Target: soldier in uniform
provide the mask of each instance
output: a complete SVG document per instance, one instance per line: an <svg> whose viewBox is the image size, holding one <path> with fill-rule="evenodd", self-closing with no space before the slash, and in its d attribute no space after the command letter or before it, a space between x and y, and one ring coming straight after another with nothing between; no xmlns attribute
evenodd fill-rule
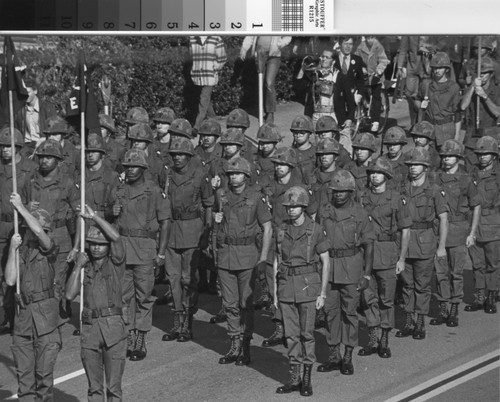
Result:
<svg viewBox="0 0 500 402"><path fill-rule="evenodd" d="M125 148L114 137L117 131L115 125L113 118L109 115L104 114L100 114L99 119L101 131L101 135L103 139L104 146L104 150L106 154L105 163L107 165L112 169L115 170L118 165L120 160L122 156L125 152Z"/></svg>
<svg viewBox="0 0 500 402"><path fill-rule="evenodd" d="M316 144L323 139L330 138L335 139L338 143L340 140L340 134L338 125L334 118L330 116L326 115L327 116L321 116L317 121L315 127L315 132L317 136ZM339 154L336 161L336 165L341 168L348 164L351 160L351 154L347 151L343 145L339 143Z"/></svg>
<svg viewBox="0 0 500 402"><path fill-rule="evenodd" d="M435 137L434 130L434 126L430 123L426 121L422 121L414 125L411 130L410 133L413 139L415 148L421 148L426 150L429 155L430 161L429 170L437 170L440 166L441 160L439 154L436 150L434 143ZM405 154L405 162L409 156L409 152Z"/></svg>
<svg viewBox="0 0 500 402"><path fill-rule="evenodd" d="M396 332L396 337L407 337L412 335L414 339L424 339L426 335L425 326L425 317L429 311L431 295L431 280L434 263L434 259L446 259L446 251L445 247L448 231L448 201L444 190L429 180L427 170L430 165L429 153L423 148L417 147L409 152L406 164L410 166L408 179L403 184L401 191L409 205L413 224L410 228L410 241L404 270L401 274L403 285L403 298L405 306L406 320L404 328ZM436 235L433 227L438 220L439 228ZM414 313L417 314L416 326L414 322Z"/></svg>
<svg viewBox="0 0 500 402"><path fill-rule="evenodd" d="M372 275L368 288L361 295L364 300L363 307L369 332L369 343L357 353L361 356L368 356L378 352L379 356L383 358L391 358L391 351L388 345L389 334L395 323L394 305L397 277L404 269L409 239L409 228L412 222L406 199L400 195L399 191L389 188L387 184L393 177L392 165L385 157L381 156L373 161L367 169L369 176L369 187L358 196L361 204L369 214L369 218L372 222L376 238L374 242L374 257ZM379 341L378 334L379 327L381 330L381 336Z"/></svg>
<svg viewBox="0 0 500 402"><path fill-rule="evenodd" d="M20 401L31 401L38 400L49 401L53 400L53 373L57 356L62 346L62 340L60 327L65 321L60 315L59 302L56 297L55 280L55 264L59 248L50 236L52 225L51 214L45 210L40 208L30 213L22 203L20 196L15 192L11 196L11 202L13 206L25 220L28 228L24 241L19 234L12 236L5 272L6 283L10 286L15 286L17 277L16 250L19 250L19 270L20 292L16 297L19 306L14 322L12 350L18 379L18 397Z"/></svg>
<svg viewBox="0 0 500 402"><path fill-rule="evenodd" d="M218 272L224 308L227 314L228 332L231 339L231 345L229 351L218 360L220 364L235 363L240 366L250 364L250 342L252 337L254 324L253 291L254 287L256 266L265 262L269 251L272 235L271 215L267 205L260 192L249 186L247 182L251 175L251 168L249 162L242 158L237 158L229 161L226 171L229 181L229 192L219 188L216 195L216 205L223 207L214 214L215 225L219 225L215 234L217 241L216 250L218 257ZM257 246L258 235L262 230L262 246Z"/></svg>
<svg viewBox="0 0 500 402"><path fill-rule="evenodd" d="M220 125L216 119L207 119L202 122L198 132L199 138L199 143L194 150L194 155L201 160L201 163L206 176L207 176L212 165L218 159L222 158L223 149L218 140L222 134L222 130Z"/></svg>
<svg viewBox="0 0 500 402"><path fill-rule="evenodd" d="M392 126L384 134L382 142L386 147L387 152L386 152L385 156L391 165L393 174L393 178L387 183L390 188L399 188L403 180L405 180L408 174L408 168L405 162L403 147L407 144L406 133L400 126Z"/></svg>
<svg viewBox="0 0 500 402"><path fill-rule="evenodd" d="M126 325L124 321L122 306L122 281L125 269L125 245L117 230L86 204L85 210L80 214L85 218L92 221L86 237L89 249L89 254L83 253L79 254L73 270L66 286L65 298L72 300L80 293L81 271L84 267L83 294L83 301L84 305L82 319L81 357L88 381L89 387L87 394L89 401L102 401L105 393L107 401L122 401L122 395L121 382L125 366L127 339ZM103 383L104 376L106 380L106 388Z"/></svg>
<svg viewBox="0 0 500 402"><path fill-rule="evenodd" d="M346 170L339 169L334 173L330 186L333 193L331 202L322 206L318 212L319 220L326 232L330 245L330 264L332 268L326 293L325 308L328 323L327 342L330 351L328 361L318 367L318 372L328 372L339 369L343 375L352 375L354 371L352 360L352 353L354 348L358 343L358 319L357 310L359 299L359 291L368 288L373 264L373 242L375 237L372 224L365 209L353 199L356 186L354 176ZM344 357L341 356L340 343L344 344L345 348Z"/></svg>
<svg viewBox="0 0 500 402"><path fill-rule="evenodd" d="M310 117L302 115L299 115L293 119L290 129L293 135L293 147L297 152L298 161L297 166L301 172L303 177L307 177L311 175L316 165L316 147L311 143L310 138L313 133L314 135L314 126Z"/></svg>
<svg viewBox="0 0 500 402"><path fill-rule="evenodd" d="M315 311L323 307L326 299L327 287L330 276L330 259L328 254L329 244L321 226L306 216L305 209L309 203L309 194L303 187L295 186L290 188L285 192L282 203L286 210L289 219L282 223L277 232L276 239L276 251L273 263L274 275L277 279L274 289L274 303L276 308L280 307L285 325L288 344L289 371L290 377L287 383L277 388L276 392L282 394L300 391L301 396L311 396L313 392L311 382L312 365L316 362L315 349L314 324ZM303 366L303 378L300 377L301 366Z"/></svg>
<svg viewBox="0 0 500 402"><path fill-rule="evenodd" d="M4 321L0 326L0 335L5 334L10 334L13 330L15 311L15 301L14 296L15 288L7 286L4 279L4 269L7 261L8 253L8 245L14 229L14 218L9 196L13 189L13 180L12 163L16 163L17 188L22 189L25 183L34 172L36 168L36 164L21 151L24 144L24 138L20 130L14 129L15 144L16 152L14 160L11 150L11 137L9 128L5 128L0 131L0 264L1 268L0 273L0 297L3 301L4 317Z"/></svg>
<svg viewBox="0 0 500 402"><path fill-rule="evenodd" d="M157 149L157 154L163 162L169 166L172 166L171 158L168 152L170 144L171 139L169 130L172 123L175 119L175 114L173 110L169 107L165 107L160 109L153 115L153 121L155 125L155 129L153 133L154 138L153 143Z"/></svg>
<svg viewBox="0 0 500 402"><path fill-rule="evenodd" d="M281 141L281 137L279 129L274 123L264 123L259 129L257 133L258 151L255 156L254 163L258 172L259 178L259 182L262 181L264 176L268 176L272 177L274 174L274 165L272 161L273 156L276 150L277 144Z"/></svg>
<svg viewBox="0 0 500 402"><path fill-rule="evenodd" d="M236 108L230 112L227 118L226 123L226 129L235 128L240 129L244 137L244 142L241 151L241 156L248 160L248 161L252 161L255 154L257 154L258 149L255 143L251 141L245 133L250 126L250 119L248 113L244 110L240 108Z"/></svg>
<svg viewBox="0 0 500 402"><path fill-rule="evenodd" d="M154 283L154 268L164 264L167 239L168 222L171 218L169 202L156 184L146 178L144 173L148 166L144 151L137 149L130 149L126 154L122 163L125 168L126 181L115 188L111 193L110 200L114 200L114 204L108 202L107 218L114 221L125 243L126 249L126 266L122 284L123 294L123 304L128 310L129 332L127 346L127 353L132 361L138 361L144 359L147 353L145 337L152 327L152 310L155 298L152 294ZM158 230L159 238L157 243Z"/></svg>
<svg viewBox="0 0 500 402"><path fill-rule="evenodd" d="M204 233L211 220L212 192L210 187L202 170L198 170L192 159L194 152L193 144L187 138L178 138L172 141L169 152L172 156L174 165L168 174L168 190L167 195L170 201L172 220L167 243L167 275L169 279L172 291L174 308L174 327L164 335L162 340L167 341L176 340L181 343L192 339L192 325L193 315L197 307L198 291L198 270L201 242Z"/></svg>
<svg viewBox="0 0 500 402"><path fill-rule="evenodd" d="M359 133L354 139L352 145L355 159L345 166L345 170L348 170L355 178L357 191L363 191L368 185L368 177L367 168L373 155L376 151L376 140L373 134L369 133Z"/></svg>
<svg viewBox="0 0 500 402"><path fill-rule="evenodd" d="M479 162L476 169L471 173L473 179L477 184L477 189L482 198L481 209L481 214L474 246L469 247L469 253L472 261L475 292L475 297L473 303L465 307L465 311L477 311L484 308L484 312L492 314L497 312L496 299L497 284L500 267L500 169L498 161L499 154L498 141L491 137L485 136L478 140L475 149Z"/></svg>
<svg viewBox="0 0 500 402"><path fill-rule="evenodd" d="M437 298L440 304L439 315L430 321L430 325L440 325L445 323L450 327L458 327L458 306L463 298L463 271L466 259L467 248L474 244L481 211L481 200L476 187L470 176L465 170L464 166L459 164L460 160L463 156L463 145L455 140L446 140L441 148L440 153L442 160L441 168L434 175L434 182L445 190L448 197L449 205L449 229L446 244L447 259L439 259L434 262L437 282ZM448 312L448 303L451 303L451 310ZM470 223L471 211L473 215Z"/></svg>

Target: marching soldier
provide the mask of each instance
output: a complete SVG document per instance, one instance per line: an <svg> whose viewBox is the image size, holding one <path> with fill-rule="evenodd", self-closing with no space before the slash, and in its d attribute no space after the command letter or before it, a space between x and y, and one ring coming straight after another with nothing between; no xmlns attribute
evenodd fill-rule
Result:
<svg viewBox="0 0 500 402"><path fill-rule="evenodd" d="M434 181L438 186L442 187L448 196L448 205L450 210L448 219L449 229L446 244L446 250L447 258L435 260L435 265L437 284L437 298L440 304L440 310L438 316L430 321L430 325L440 325L445 323L450 327L458 327L458 306L463 298L463 271L466 259L466 248L474 244L481 211L481 200L475 184L463 166L458 163L463 156L463 145L455 140L446 140L441 148L440 153L442 160L441 169L436 172ZM451 303L451 310L448 312L448 303ZM469 224L471 211L473 215Z"/></svg>
<svg viewBox="0 0 500 402"><path fill-rule="evenodd" d="M389 128L385 133L382 141L386 148L387 152L385 156L391 165L393 174L393 178L387 183L390 188L397 189L406 178L408 174L408 168L405 162L403 148L407 143L405 130L398 126L394 126Z"/></svg>
<svg viewBox="0 0 500 402"><path fill-rule="evenodd" d="M130 147L130 141L128 138L128 133L131 127L137 124L145 124L149 125L150 121L149 120L149 116L147 112L144 108L140 107L133 107L127 111L125 122L126 126L126 133L125 138L119 140L119 141L127 151Z"/></svg>
<svg viewBox="0 0 500 402"><path fill-rule="evenodd" d="M198 169L193 162L194 149L192 142L185 138L179 138L172 140L169 152L172 156L173 162L173 167L168 173L167 195L170 201L172 221L169 232L167 247L167 275L169 279L172 291L174 310L174 327L161 338L165 341L172 341L185 342L192 339L192 319L197 307L198 291L198 268L201 250L207 248L208 244L202 247L201 240L211 219L212 191L202 170Z"/></svg>
<svg viewBox="0 0 500 402"><path fill-rule="evenodd" d="M335 139L338 143L340 140L340 133L338 125L334 118L328 115L320 117L317 121L315 127L315 132L317 136L318 141L316 141L316 145L322 139L330 138ZM346 165L351 161L351 155L342 144L339 144L339 154L336 161L336 166L342 168Z"/></svg>
<svg viewBox="0 0 500 402"><path fill-rule="evenodd" d="M395 323L394 314L394 305L397 277L404 269L409 239L409 228L411 224L411 219L406 200L398 191L388 188L387 184L393 177L393 172L391 164L385 157L381 156L373 161L367 169L369 176L369 188L362 192L359 196L360 203L368 213L375 232L373 269L369 287L363 293L364 300L363 307L369 332L369 343L357 353L361 356L368 356L378 352L379 356L383 358L391 358L391 351L388 345L389 334ZM378 329L381 328L381 336L379 341L378 336Z"/></svg>
<svg viewBox="0 0 500 402"><path fill-rule="evenodd" d="M296 116L292 122L290 130L293 135L293 147L297 152L297 166L301 172L303 177L308 177L313 171L316 165L316 148L310 141L310 137L314 132L314 128L313 123L310 117L302 115Z"/></svg>
<svg viewBox="0 0 500 402"><path fill-rule="evenodd" d="M123 294L123 303L128 311L127 319L129 324L128 330L127 353L132 361L144 360L147 353L145 337L152 327L152 310L155 298L152 294L154 283L154 268L164 264L167 241L168 222L171 218L169 202L156 184L145 177L145 171L148 167L145 151L137 149L130 149L125 155L122 163L125 168L126 181L118 185L111 193L110 200L114 200L114 203L109 202L106 217L114 222L125 243L126 249L126 266L122 284ZM159 239L157 244L158 231Z"/></svg>
<svg viewBox="0 0 500 402"><path fill-rule="evenodd" d="M173 110L169 107L165 107L158 110L153 117L153 121L155 125L155 129L153 133L154 138L153 143L157 149L157 155L159 156L163 163L169 166L173 166L172 165L171 157L168 152L170 144L171 139L169 130L172 123L175 119L175 114Z"/></svg>
<svg viewBox="0 0 500 402"><path fill-rule="evenodd" d="M439 154L436 150L434 143L435 139L434 126L430 123L426 121L422 121L414 125L411 130L410 133L413 139L415 148L425 149L429 155L429 170L437 170L440 166L441 160ZM405 154L405 161L407 160L411 151Z"/></svg>
<svg viewBox="0 0 500 402"><path fill-rule="evenodd" d="M368 185L368 177L367 168L373 155L376 151L376 140L373 134L369 133L359 133L352 142L352 146L354 154L354 160L345 166L345 169L351 173L355 178L357 191L363 191Z"/></svg>
<svg viewBox="0 0 500 402"><path fill-rule="evenodd" d="M258 172L260 182L264 176L268 176L272 177L274 174L274 165L272 161L275 152L277 148L277 144L281 141L281 136L278 127L272 123L264 123L259 129L257 133L258 149L254 162Z"/></svg>
<svg viewBox="0 0 500 402"><path fill-rule="evenodd" d="M331 202L321 207L318 213L320 222L325 229L330 245L330 264L333 268L330 274L326 295L325 308L328 323L327 342L330 351L328 361L318 367L318 372L328 372L339 369L343 375L352 375L354 371L352 360L352 353L354 348L358 343L358 320L357 309L359 298L359 292L368 288L373 264L373 242L375 237L372 224L365 209L353 199L356 188L354 176L346 170L339 169L334 172L330 187L333 193ZM345 347L344 355L341 357L340 346L342 342Z"/></svg>
<svg viewBox="0 0 500 402"><path fill-rule="evenodd" d="M86 240L89 246L88 254L80 253L77 258L74 268L66 286L65 298L72 300L79 294L81 281L81 271L84 267L83 292L83 301L84 305L82 319L81 357L89 385L87 394L90 401L95 400L104 400L104 393L109 401L122 401L122 395L121 382L125 366L127 339L126 325L124 321L122 305L122 282L125 269L125 245L117 230L87 205L80 215L93 222L87 232ZM104 376L107 382L105 388L103 382Z"/></svg>
<svg viewBox="0 0 500 402"><path fill-rule="evenodd" d="M248 161L252 161L255 154L257 154L258 149L256 145L244 134L250 126L250 119L248 114L244 109L236 108L230 112L227 118L226 123L226 129L235 128L240 129L244 137L244 142L241 151L241 156L248 160Z"/></svg>
<svg viewBox="0 0 500 402"><path fill-rule="evenodd" d="M199 145L196 146L194 150L194 155L201 160L201 163L206 176L208 174L211 167L215 162L218 159L222 158L223 149L218 140L221 137L222 133L221 127L217 120L213 119L207 119L202 122L198 132L199 138Z"/></svg>
<svg viewBox="0 0 500 402"><path fill-rule="evenodd" d="M274 304L276 308L280 307L285 325L289 349L288 350L290 380L275 391L280 394L300 391L301 396L311 396L313 392L311 382L312 365L316 362L315 349L314 324L315 310L323 307L325 302L328 282L330 275L330 261L328 253L329 245L321 226L306 216L305 209L309 203L309 194L303 187L295 186L290 188L285 192L282 203L286 210L289 219L280 225L276 237L276 251L273 264L273 269L276 282L274 289ZM300 377L301 366L303 366L303 378Z"/></svg>
<svg viewBox="0 0 500 402"><path fill-rule="evenodd" d="M229 182L229 192L219 188L216 195L217 204L222 206L222 210L215 213L215 224L220 225L215 235L217 240L216 250L218 257L218 272L224 308L227 314L228 332L231 339L231 346L227 354L219 359L219 364L226 364L235 363L240 366L250 364L250 342L252 338L254 323L253 293L255 278L255 267L260 264L265 263L272 237L271 215L267 205L260 192L246 184L251 175L251 166L243 157L230 160L226 169ZM260 248L257 244L258 235L262 229L262 244Z"/></svg>
<svg viewBox="0 0 500 402"><path fill-rule="evenodd" d="M408 180L403 183L401 192L408 202L411 214L412 222L410 229L410 241L404 271L400 274L403 281L403 298L405 306L406 320L404 328L396 333L396 337L407 337L412 335L414 339L424 339L426 335L425 326L425 317L429 311L431 295L431 280L434 263L434 259L442 260L446 259L446 251L445 247L448 231L448 209L446 192L436 185L430 182L427 171L430 165L429 153L423 148L417 147L409 152L406 164L410 166ZM439 221L438 236L434 231L435 220ZM418 314L415 325L414 321L414 313Z"/></svg>
<svg viewBox="0 0 500 402"><path fill-rule="evenodd" d="M110 115L100 114L99 117L101 135L103 140L105 154L106 152L105 164L112 168L115 171L122 156L125 152L125 149L122 144L117 141L114 137L117 131L115 125L114 121Z"/></svg>
<svg viewBox="0 0 500 402"><path fill-rule="evenodd" d="M478 140L475 149L479 162L476 169L472 173L472 177L477 183L477 189L482 198L481 211L477 233L477 238L468 240L475 240L475 245L469 247L469 253L472 261L475 292L475 298L471 305L466 306L465 311L476 311L482 309L487 313L493 314L497 312L496 299L497 284L500 267L500 170L498 162L499 151L497 142L493 137L485 136Z"/></svg>

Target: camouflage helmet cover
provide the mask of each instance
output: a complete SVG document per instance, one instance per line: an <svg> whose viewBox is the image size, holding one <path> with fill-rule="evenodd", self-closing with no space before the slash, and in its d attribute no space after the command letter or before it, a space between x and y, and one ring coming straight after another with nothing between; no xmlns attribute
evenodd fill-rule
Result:
<svg viewBox="0 0 500 402"><path fill-rule="evenodd" d="M174 120L173 120L170 126L169 131L170 134L183 137L190 139L192 139L193 138L192 127L188 120L182 118L178 118Z"/></svg>
<svg viewBox="0 0 500 402"><path fill-rule="evenodd" d="M319 141L316 147L316 154L334 154L339 155L340 150L340 146L339 144L335 139L331 138L326 138Z"/></svg>
<svg viewBox="0 0 500 402"><path fill-rule="evenodd" d="M400 144L403 145L407 143L406 134L405 130L402 128L398 126L394 126L389 128L386 132L383 137L383 144L392 145Z"/></svg>
<svg viewBox="0 0 500 402"><path fill-rule="evenodd" d="M250 127L250 121L248 113L245 110L238 108L233 110L229 113L226 123L226 127L228 128L233 127L246 128Z"/></svg>
<svg viewBox="0 0 500 402"><path fill-rule="evenodd" d="M155 114L153 117L153 122L166 123L170 124L174 121L175 117L175 113L172 108L167 107L163 107L165 108L160 108Z"/></svg>
<svg viewBox="0 0 500 402"><path fill-rule="evenodd" d="M433 55L430 63L430 67L433 68L451 68L451 62L449 57L447 53L443 52L438 52Z"/></svg>
<svg viewBox="0 0 500 402"><path fill-rule="evenodd" d="M420 147L414 147L408 154L407 159L404 164L410 165L419 164L427 166L430 166L430 155L428 151L424 148Z"/></svg>
<svg viewBox="0 0 500 402"><path fill-rule="evenodd" d="M281 147L276 149L271 159L272 162L278 164L284 164L293 167L297 166L297 151L290 147Z"/></svg>
<svg viewBox="0 0 500 402"><path fill-rule="evenodd" d="M70 128L68 122L60 116L52 116L47 119L46 124L46 128L42 132L47 135L56 134L61 134L66 135L70 133Z"/></svg>
<svg viewBox="0 0 500 402"><path fill-rule="evenodd" d="M314 131L313 123L312 119L308 116L302 115L298 115L300 116L295 117L291 124L290 131L305 131L309 133L313 133Z"/></svg>
<svg viewBox="0 0 500 402"><path fill-rule="evenodd" d="M449 139L444 142L439 152L440 156L450 156L463 157L464 153L464 147L461 143L454 139Z"/></svg>
<svg viewBox="0 0 500 402"><path fill-rule="evenodd" d="M423 121L414 125L410 133L411 135L416 136L425 137L432 141L433 140L435 139L435 132L434 125L429 122L425 121Z"/></svg>
<svg viewBox="0 0 500 402"><path fill-rule="evenodd" d="M182 137L174 139L171 143L168 152L171 154L181 154L194 155L194 147L192 143L189 139Z"/></svg>
<svg viewBox="0 0 500 402"><path fill-rule="evenodd" d="M0 132L0 145L5 146L11 146L11 141L10 128L8 127L4 127ZM14 128L14 132L15 146L18 147L23 147L24 145L24 137L20 131L18 129Z"/></svg>
<svg viewBox="0 0 500 402"><path fill-rule="evenodd" d="M209 118L203 121L198 131L199 136L200 135L205 135L221 137L222 131L221 126L217 120Z"/></svg>
<svg viewBox="0 0 500 402"><path fill-rule="evenodd" d="M134 107L130 109L129 109L127 113L125 122L128 124L133 125L133 124L142 123L149 124L149 116L147 112L144 108L140 107Z"/></svg>
<svg viewBox="0 0 500 402"><path fill-rule="evenodd" d="M279 127L273 123L264 123L259 129L257 133L257 138L258 142L269 143L276 143L280 142L281 138Z"/></svg>
<svg viewBox="0 0 500 402"><path fill-rule="evenodd" d="M95 151L99 152L106 153L106 151L104 145L104 141L101 135L94 133L90 133L87 138L87 147L86 145L85 151L91 152L95 152Z"/></svg>
<svg viewBox="0 0 500 402"><path fill-rule="evenodd" d="M333 174L330 183L329 188L336 191L353 191L356 189L355 180L354 176L349 171L342 169L337 169Z"/></svg>
<svg viewBox="0 0 500 402"><path fill-rule="evenodd" d="M51 139L47 139L40 144L37 148L35 152L36 156L50 156L58 158L61 160L64 159L62 147L58 141Z"/></svg>
<svg viewBox="0 0 500 402"><path fill-rule="evenodd" d="M339 128L338 124L333 117L328 115L324 115L319 118L316 123L315 131L318 135L318 133L334 131L332 132L338 132Z"/></svg>
<svg viewBox="0 0 500 402"><path fill-rule="evenodd" d="M493 153L491 154L499 155L498 142L497 140L490 136L485 136L478 139L474 152L478 154Z"/></svg>
<svg viewBox="0 0 500 402"><path fill-rule="evenodd" d="M109 240L107 239L99 228L95 226L91 226L88 230L87 232L86 239L87 242L99 244L109 244Z"/></svg>
<svg viewBox="0 0 500 402"><path fill-rule="evenodd" d="M294 186L285 191L284 196L282 203L283 206L295 207L298 206L307 207L309 204L309 195L306 189L300 186Z"/></svg>
<svg viewBox="0 0 500 402"><path fill-rule="evenodd" d="M128 131L128 138L132 140L140 141L144 141L149 143L153 143L153 134L152 130L148 124L144 123L138 123L131 126Z"/></svg>
<svg viewBox="0 0 500 402"><path fill-rule="evenodd" d="M359 133L354 139L352 143L352 147L355 148L366 149L375 152L376 150L375 138L373 134L364 132L366 133Z"/></svg>
<svg viewBox="0 0 500 402"><path fill-rule="evenodd" d="M389 179L394 177L393 169L392 165L389 161L388 159L383 156L380 156L371 162L367 168L367 172L376 172L381 173L386 175Z"/></svg>
<svg viewBox="0 0 500 402"><path fill-rule="evenodd" d="M145 151L133 148L133 149L128 150L125 154L123 158L122 165L126 167L130 166L131 167L137 167L148 168L148 165Z"/></svg>
<svg viewBox="0 0 500 402"><path fill-rule="evenodd" d="M222 134L220 141L221 146L222 145L236 145L243 146L244 142L244 135L241 129L236 127L232 127Z"/></svg>
<svg viewBox="0 0 500 402"><path fill-rule="evenodd" d="M245 159L241 157L238 157L234 159L229 161L228 160L227 166L225 170L226 174L235 173L242 173L249 177L251 176L251 166L249 162Z"/></svg>

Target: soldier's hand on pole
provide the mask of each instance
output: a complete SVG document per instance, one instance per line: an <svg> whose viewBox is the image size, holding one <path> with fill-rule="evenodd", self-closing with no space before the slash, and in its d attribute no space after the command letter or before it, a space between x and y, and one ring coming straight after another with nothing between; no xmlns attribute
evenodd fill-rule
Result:
<svg viewBox="0 0 500 402"><path fill-rule="evenodd" d="M477 79L476 77L474 84L474 90L478 97L485 98L487 97L487 95L484 89L481 84L481 79Z"/></svg>
<svg viewBox="0 0 500 402"><path fill-rule="evenodd" d="M216 212L214 215L215 224L216 223L218 224L222 222L224 214L222 213L224 212Z"/></svg>
<svg viewBox="0 0 500 402"><path fill-rule="evenodd" d="M80 216L81 216L86 219L93 219L96 213L95 212L91 207L86 204L85 205L85 210L80 212Z"/></svg>
<svg viewBox="0 0 500 402"><path fill-rule="evenodd" d="M113 215L116 217L120 215L122 209L122 205L120 204L114 204L113 207Z"/></svg>
<svg viewBox="0 0 500 402"><path fill-rule="evenodd" d="M15 209L19 211L23 206L21 198L19 194L17 193L12 193L10 197L10 202L13 206Z"/></svg>
<svg viewBox="0 0 500 402"><path fill-rule="evenodd" d="M76 268L81 269L89 260L89 259L88 255L84 252L77 252L77 254L75 260L75 267L78 267Z"/></svg>
<svg viewBox="0 0 500 402"><path fill-rule="evenodd" d="M18 234L14 234L11 238L10 245L14 250L18 249L21 246L22 242L22 237Z"/></svg>
<svg viewBox="0 0 500 402"><path fill-rule="evenodd" d="M396 274L399 274L405 270L405 261L403 260L398 260L396 264Z"/></svg>
<svg viewBox="0 0 500 402"><path fill-rule="evenodd" d="M429 101L428 99L424 99L421 103L421 109L427 109L427 108L429 105Z"/></svg>

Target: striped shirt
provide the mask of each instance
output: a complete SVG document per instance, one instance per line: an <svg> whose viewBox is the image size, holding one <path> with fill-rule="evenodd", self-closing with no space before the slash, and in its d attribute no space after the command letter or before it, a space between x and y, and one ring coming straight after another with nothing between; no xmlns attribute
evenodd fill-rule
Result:
<svg viewBox="0 0 500 402"><path fill-rule="evenodd" d="M193 62L191 72L191 77L195 85L202 86L215 86L218 82L218 73L222 68L226 61L226 52L223 40L220 36L190 36L190 51Z"/></svg>

